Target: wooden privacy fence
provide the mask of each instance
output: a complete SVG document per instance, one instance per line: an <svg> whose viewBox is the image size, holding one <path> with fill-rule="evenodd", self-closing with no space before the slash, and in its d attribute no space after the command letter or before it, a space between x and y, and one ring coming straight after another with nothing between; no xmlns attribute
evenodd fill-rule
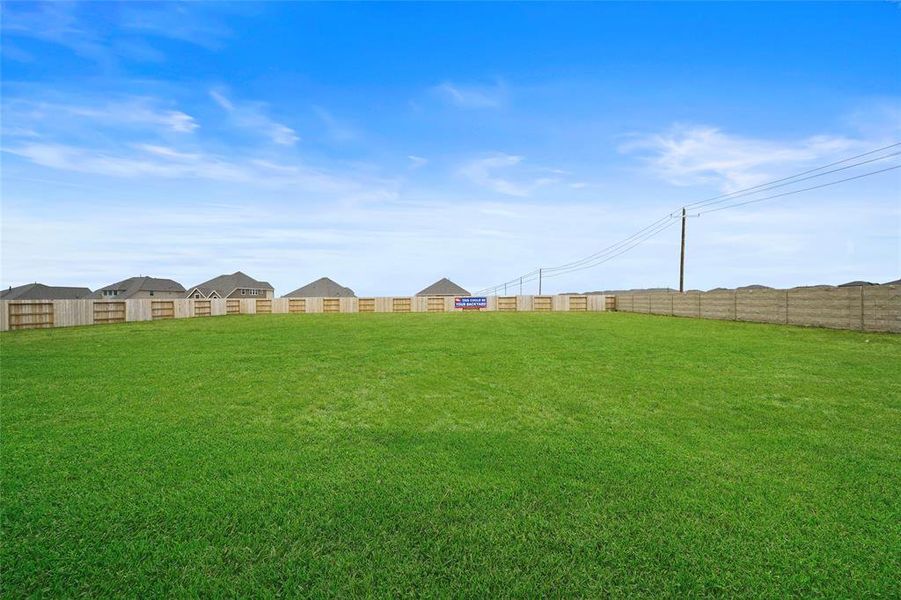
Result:
<svg viewBox="0 0 901 600"><path fill-rule="evenodd" d="M740 290L719 290L707 292L661 292L616 294L615 309L619 311L701 318L761 322L871 331L901 332L901 286L893 285L871 286L796 288L786 290L766 289Z"/></svg>
<svg viewBox="0 0 901 600"><path fill-rule="evenodd" d="M454 297L432 296L428 297L323 298L231 299L169 299L165 300L137 299L111 301L107 300L42 300L0 301L0 331L155 320L246 314L350 313L423 312L455 312ZM525 296L491 297L487 298L487 311L597 312L611 309L610 298L603 296L560 295L556 296Z"/></svg>

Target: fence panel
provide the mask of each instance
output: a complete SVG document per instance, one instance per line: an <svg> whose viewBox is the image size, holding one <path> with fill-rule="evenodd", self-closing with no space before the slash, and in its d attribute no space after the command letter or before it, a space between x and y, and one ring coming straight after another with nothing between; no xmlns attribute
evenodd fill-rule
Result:
<svg viewBox="0 0 901 600"><path fill-rule="evenodd" d="M306 300L302 298L290 298L288 305L288 313L295 314L302 313L306 312Z"/></svg>
<svg viewBox="0 0 901 600"><path fill-rule="evenodd" d="M574 312L588 312L588 296L569 296L569 311Z"/></svg>
<svg viewBox="0 0 901 600"><path fill-rule="evenodd" d="M497 310L500 312L517 312L517 297L498 297L497 302Z"/></svg>
<svg viewBox="0 0 901 600"><path fill-rule="evenodd" d="M167 301L151 301L151 310L152 320L171 319L175 319L175 308L174 301L169 300Z"/></svg>
<svg viewBox="0 0 901 600"><path fill-rule="evenodd" d="M52 328L54 325L54 306L52 301L45 302L11 303L8 306L8 318L9 328L15 330L21 329Z"/></svg>
<svg viewBox="0 0 901 600"><path fill-rule="evenodd" d="M210 300L194 300L194 316L199 317L208 316L212 316L212 308Z"/></svg>
<svg viewBox="0 0 901 600"><path fill-rule="evenodd" d="M538 312L551 312L553 309L553 298L550 296L533 296L533 311Z"/></svg>
<svg viewBox="0 0 901 600"><path fill-rule="evenodd" d="M407 297L405 298L392 298L392 312L411 312L411 298Z"/></svg>
<svg viewBox="0 0 901 600"><path fill-rule="evenodd" d="M102 324L109 323L118 323L125 322L126 318L126 306L125 301L95 301L93 304L94 323Z"/></svg>
<svg viewBox="0 0 901 600"><path fill-rule="evenodd" d="M322 312L327 313L339 313L341 307L339 298L325 298L321 301L323 306Z"/></svg>

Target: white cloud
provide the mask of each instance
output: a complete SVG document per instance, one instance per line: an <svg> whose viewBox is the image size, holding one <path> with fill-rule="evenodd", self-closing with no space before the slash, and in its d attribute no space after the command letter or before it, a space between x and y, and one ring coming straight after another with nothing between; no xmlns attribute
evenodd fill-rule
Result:
<svg viewBox="0 0 901 600"><path fill-rule="evenodd" d="M507 94L506 87L501 84L493 86L467 86L445 82L432 88L433 92L446 101L458 107L468 109L480 109L499 108L505 103Z"/></svg>
<svg viewBox="0 0 901 600"><path fill-rule="evenodd" d="M162 62L166 57L162 52L145 41L135 40L135 33L172 39L213 50L220 49L231 33L218 14L220 7L212 7L198 3L172 3L154 4L137 2L126 3L114 10L90 12L83 7L86 3L68 2L3 3L1 23L5 36L32 38L67 48L77 55L111 69L123 58L144 62ZM10 57L16 59L15 49Z"/></svg>
<svg viewBox="0 0 901 600"><path fill-rule="evenodd" d="M861 141L841 136L815 136L793 141L782 141L743 137L726 133L719 128L708 126L675 126L666 132L652 135L636 136L630 141L621 145L619 149L621 153L642 153L648 165L656 175L675 185L716 184L726 192L755 185L776 177L787 169L797 169L799 165L829 158L833 156L866 147Z"/></svg>
<svg viewBox="0 0 901 600"><path fill-rule="evenodd" d="M331 141L339 143L344 143L353 141L358 139L362 136L357 130L347 123L337 118L330 112L318 106L313 108L314 112L325 127L325 135Z"/></svg>
<svg viewBox="0 0 901 600"><path fill-rule="evenodd" d="M91 120L90 129L94 131L99 127L113 127L118 128L124 125L156 128L162 131L181 133L190 133L200 127L194 117L182 111L164 107L158 99L136 96L127 96L110 100L95 98L80 98L74 102L37 101L17 99L8 100L3 104L4 120L8 122L16 122L21 128L30 127L34 132L42 127L52 134L77 125L84 120Z"/></svg>
<svg viewBox="0 0 901 600"><path fill-rule="evenodd" d="M408 155L407 157L411 163L409 168L414 170L425 166L429 162L426 158L414 155Z"/></svg>
<svg viewBox="0 0 901 600"><path fill-rule="evenodd" d="M40 166L66 171L111 177L134 178L198 179L229 183L239 183L261 188L274 189L284 188L331 194L353 195L382 193L391 186L388 182L377 180L360 180L355 175L343 176L300 164L278 163L246 156L230 158L199 152L187 152L155 144L134 144L130 146L137 151L130 153L123 149L104 150L54 143L25 143L21 145L3 148L4 152L24 158Z"/></svg>
<svg viewBox="0 0 901 600"><path fill-rule="evenodd" d="M535 172L546 172L550 170L531 170L515 178L516 172L512 169L518 166L524 161L522 156L499 153L490 156L473 160L463 165L458 171L461 175L477 185L498 193L511 196L523 197L528 196L538 188L558 182L558 177L535 176ZM498 175L497 171L503 171L506 175Z"/></svg>
<svg viewBox="0 0 901 600"><path fill-rule="evenodd" d="M283 145L294 145L300 138L293 129L270 118L265 112L266 106L262 103L237 103L230 99L221 91L213 89L209 93L212 99L227 112L236 126L267 137L276 144Z"/></svg>

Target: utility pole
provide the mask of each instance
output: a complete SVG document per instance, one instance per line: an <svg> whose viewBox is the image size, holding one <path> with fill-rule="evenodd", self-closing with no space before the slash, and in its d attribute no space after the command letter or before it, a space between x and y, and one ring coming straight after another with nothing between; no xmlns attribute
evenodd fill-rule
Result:
<svg viewBox="0 0 901 600"><path fill-rule="evenodd" d="M522 277L520 277L519 288L519 295L522 296Z"/></svg>
<svg viewBox="0 0 901 600"><path fill-rule="evenodd" d="M539 295L542 295L542 270L540 267L539 272Z"/></svg>
<svg viewBox="0 0 901 600"><path fill-rule="evenodd" d="M681 247L680 264L679 287L680 293L684 292L684 275L685 253L686 220L686 210L683 206L682 212L681 235Z"/></svg>
<svg viewBox="0 0 901 600"><path fill-rule="evenodd" d="M505 282L504 287L504 296L508 295L507 294L507 285Z"/></svg>

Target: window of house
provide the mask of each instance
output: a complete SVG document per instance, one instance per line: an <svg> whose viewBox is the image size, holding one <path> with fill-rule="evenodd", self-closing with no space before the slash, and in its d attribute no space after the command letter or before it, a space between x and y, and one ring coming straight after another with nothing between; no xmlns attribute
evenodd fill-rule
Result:
<svg viewBox="0 0 901 600"><path fill-rule="evenodd" d="M154 292L152 291L150 291L149 294L150 296L154 296Z"/></svg>
<svg viewBox="0 0 901 600"><path fill-rule="evenodd" d="M242 295L245 295L246 290L242 289L241 292Z"/></svg>

